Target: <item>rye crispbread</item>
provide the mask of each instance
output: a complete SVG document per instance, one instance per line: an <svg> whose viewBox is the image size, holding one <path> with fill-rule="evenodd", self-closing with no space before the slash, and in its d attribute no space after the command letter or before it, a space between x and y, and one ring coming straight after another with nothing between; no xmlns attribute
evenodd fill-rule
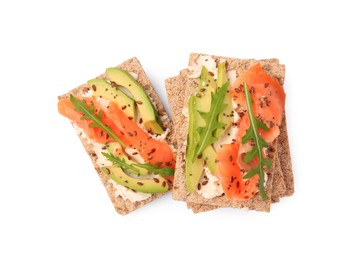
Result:
<svg viewBox="0 0 354 260"><path fill-rule="evenodd" d="M125 215L141 207L163 195L166 193L158 194L154 194L149 198L143 201L133 202L124 199L120 196L115 196L115 189L112 184L108 182L109 178L101 172L100 167L97 163L97 156L93 150L93 146L83 135L78 135L87 153L90 157L99 177L104 185L111 200L116 210L120 214ZM159 115L164 128L172 129L172 124L165 109L162 104L159 97L156 92L137 58L134 57L117 66L129 72L137 75L137 80L144 89L150 98L156 109ZM59 100L66 98L71 94L75 96L79 96L85 93L89 90L89 84L84 84L63 95L58 97ZM167 135L166 141L174 151L171 135ZM96 78L107 79L106 74L102 74Z"/></svg>

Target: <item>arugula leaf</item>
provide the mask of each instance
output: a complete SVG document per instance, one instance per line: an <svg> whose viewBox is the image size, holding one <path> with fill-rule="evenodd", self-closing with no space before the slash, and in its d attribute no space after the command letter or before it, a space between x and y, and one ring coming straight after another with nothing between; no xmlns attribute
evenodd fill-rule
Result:
<svg viewBox="0 0 354 260"><path fill-rule="evenodd" d="M72 95L70 95L70 100L71 102L74 106L76 111L83 113L81 120L92 120L92 125L91 123L90 127L95 128L99 128L106 132L108 135L116 141L120 143L120 144L123 148L126 146L118 136L114 133L112 129L103 123L101 119L102 115L102 111L99 111L97 115L94 113L95 109L93 104L88 108L85 100L80 100L76 98Z"/></svg>
<svg viewBox="0 0 354 260"><path fill-rule="evenodd" d="M139 170L134 167L133 166L133 165L127 163L124 158L120 158L115 156L110 153L108 153L102 152L102 156L103 154L107 159L108 160L112 162L113 164L118 165L123 169L130 172L135 174L139 174Z"/></svg>
<svg viewBox="0 0 354 260"><path fill-rule="evenodd" d="M124 158L120 158L113 155L109 153L102 152L103 155L110 161L114 164L119 166L123 169L127 171L135 174L139 174L139 169L137 168L141 168L145 169L154 174L159 174L163 177L170 176L174 176L174 170L171 168L165 167L167 168L159 168L162 163L158 163L154 165L150 164L152 163L136 164L130 164L126 162Z"/></svg>
<svg viewBox="0 0 354 260"><path fill-rule="evenodd" d="M262 139L258 132L258 127L265 130L270 130L263 122L257 120L254 115L252 111L252 107L253 101L249 91L246 83L244 83L244 88L248 113L250 122L250 127L242 138L242 144L244 144L248 141L252 140L256 144L250 151L246 153L244 160L247 163L251 162L253 158L257 156L259 160L258 161L258 165L247 172L247 174L243 176L243 179L247 179L252 177L257 174L259 175L259 191L261 196L263 200L267 199L265 191L264 182L264 167L265 165L268 169L272 169L272 165L271 161L263 157L262 149L268 147L267 141L266 143L264 139Z"/></svg>
<svg viewBox="0 0 354 260"><path fill-rule="evenodd" d="M199 134L199 141L196 147L192 161L194 162L198 156L202 153L205 148L215 142L217 139L214 134L214 131L225 126L225 124L218 121L218 116L224 109L228 105L224 103L224 98L227 92L228 86L228 81L215 93L217 94L211 93L212 97L211 104L209 112L203 113L204 112L199 112L202 117L205 121L206 125L204 127L200 127L196 130Z"/></svg>
<svg viewBox="0 0 354 260"><path fill-rule="evenodd" d="M150 172L156 175L156 174L160 174L163 177L170 176L174 176L174 171L173 169L168 167L164 168L160 168L160 165L163 163L158 163L154 165L153 165L150 163L146 163L144 164L132 164L133 167L137 167L146 169Z"/></svg>

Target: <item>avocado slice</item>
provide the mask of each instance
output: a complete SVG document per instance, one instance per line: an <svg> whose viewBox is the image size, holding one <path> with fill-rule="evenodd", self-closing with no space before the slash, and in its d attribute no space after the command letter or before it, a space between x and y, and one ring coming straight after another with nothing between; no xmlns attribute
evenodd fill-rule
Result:
<svg viewBox="0 0 354 260"><path fill-rule="evenodd" d="M227 128L232 124L233 120L233 109L231 97L229 94L226 94L224 99L224 103L228 106L220 113L218 117L218 121L225 124L225 126L216 130L215 135L219 139L224 133ZM218 64L218 68L217 87L221 88L228 80L226 72L226 66L225 62Z"/></svg>
<svg viewBox="0 0 354 260"><path fill-rule="evenodd" d="M144 90L136 80L126 71L119 68L115 67L106 69L106 73L110 80L119 86L126 88L130 92L134 98L140 112L144 125L146 129L151 131L156 134L162 134L164 131L161 124L159 117L155 108L150 99Z"/></svg>
<svg viewBox="0 0 354 260"><path fill-rule="evenodd" d="M212 75L210 74L205 66L203 66L201 72L199 84L197 91L196 96L199 99L196 99L196 107L198 111L203 112L209 112L211 104L211 92L215 93L217 86L217 85Z"/></svg>
<svg viewBox="0 0 354 260"><path fill-rule="evenodd" d="M164 178L159 175L155 175L152 179L146 179L134 178L125 173L121 168L113 166L109 166L107 167L102 167L101 169L104 174L117 183L121 185L136 191L147 193L162 193L167 191L169 187L168 183Z"/></svg>
<svg viewBox="0 0 354 260"><path fill-rule="evenodd" d="M117 152L117 151L121 151L122 149L121 145L117 142L110 142L105 145L108 152L117 157L118 156L121 158L124 158L125 162L129 164L136 164L138 163L130 159L129 158L125 153L118 155ZM137 167L135 167L138 172L139 173L130 172L138 176L147 176L149 172L148 171L148 170L143 168Z"/></svg>
<svg viewBox="0 0 354 260"><path fill-rule="evenodd" d="M86 82L89 84L93 91L93 96L98 97L103 97L107 99L116 103L123 111L128 117L132 117L134 121L136 118L136 109L134 100L128 96L123 92L117 88L112 86L104 80L100 79L93 79Z"/></svg>
<svg viewBox="0 0 354 260"><path fill-rule="evenodd" d="M119 150L120 151L122 150L122 146L117 142L107 142L105 146L108 152L117 157L118 156L122 156L126 158L126 157L125 153L124 155L119 154Z"/></svg>
<svg viewBox="0 0 354 260"><path fill-rule="evenodd" d="M216 160L217 156L216 152L214 149L212 145L210 145L206 147L202 154L202 159L205 160L206 164L206 165L211 172L214 173L216 172L217 168Z"/></svg>
<svg viewBox="0 0 354 260"><path fill-rule="evenodd" d="M186 155L186 183L188 192L191 193L194 191L203 173L203 160L198 157L193 163L193 157L199 137L198 132L196 132L197 127L199 127L198 123L200 123L199 119L204 120L200 117L196 117L200 114L196 110L196 102L198 98L195 96L191 96L189 102L188 107L189 117L188 140L187 150Z"/></svg>

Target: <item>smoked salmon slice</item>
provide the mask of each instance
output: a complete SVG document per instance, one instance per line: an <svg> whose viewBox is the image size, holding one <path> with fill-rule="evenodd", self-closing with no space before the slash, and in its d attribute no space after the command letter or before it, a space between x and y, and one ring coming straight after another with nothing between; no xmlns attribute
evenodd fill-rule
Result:
<svg viewBox="0 0 354 260"><path fill-rule="evenodd" d="M239 146L238 142L233 144L227 144L222 146L218 153L217 158L217 172L223 189L225 193L229 198L234 199L240 201L244 201L249 199L256 195L258 191L258 183L259 177L256 175L249 179L243 179L244 174L237 162L239 151Z"/></svg>
<svg viewBox="0 0 354 260"><path fill-rule="evenodd" d="M241 74L237 79L234 85L230 89L230 94L233 99L238 105L238 111L244 111L247 109L244 91L243 87L243 83L246 83L249 88L253 102L252 110L257 119L263 122L268 126L269 130L259 129L260 136L268 143L272 142L279 134L279 127L282 121L284 111L285 99L285 93L281 85L276 79L269 76L263 69L260 64L256 64L246 71ZM239 130L237 140L243 137L250 125L247 111L241 118L239 124Z"/></svg>
<svg viewBox="0 0 354 260"><path fill-rule="evenodd" d="M258 129L259 135L268 143L272 142L280 133L279 127L281 124L284 111L285 99L285 94L283 89L279 82L274 78L270 77L263 69L260 64L256 64L239 76L234 84L229 90L230 97L238 104L237 111L241 117L237 123L238 131L232 144L227 144L222 146L217 155L217 164L218 168L217 173L226 196L232 199L240 201L244 201L253 197L258 193L259 185L259 176L255 175L247 180L242 178L250 170L258 166L259 157L254 157L251 162L246 163L244 159L246 153L250 151L255 144L250 141L242 145L242 138L250 127L250 120L247 109L247 105L244 90L244 83L246 83L250 92L253 102L252 111L258 121L265 123L269 129L268 130Z"/></svg>
<svg viewBox="0 0 354 260"><path fill-rule="evenodd" d="M93 97L91 98L84 98L88 107L92 104L94 104L96 114L100 111L102 111L102 115L101 119L104 124L111 128L118 138L128 147L136 149L144 160L154 165L158 163L161 163L160 167L164 167L175 168L175 156L168 144L164 142L153 139L149 134L142 129L118 107L117 103L111 102L104 106ZM76 111L69 98L58 101L58 109L59 113L65 116L74 122L78 127L82 128L87 136L96 142L104 144L114 140L105 133L102 129L89 127L93 122L89 120L82 120L82 113Z"/></svg>
<svg viewBox="0 0 354 260"><path fill-rule="evenodd" d="M88 136L89 139L93 140L98 143L103 144L110 142L114 140L107 135L104 131L98 128L93 128L89 126L94 122L87 120L81 120L83 114L76 111L74 106L71 102L69 98L64 98L66 99L61 99L58 103L58 109L59 113L68 118L73 122L80 128L83 129L84 133ZM95 98L84 98L88 106L92 104L97 108L99 105ZM105 117L105 115L101 115L103 120L108 121Z"/></svg>

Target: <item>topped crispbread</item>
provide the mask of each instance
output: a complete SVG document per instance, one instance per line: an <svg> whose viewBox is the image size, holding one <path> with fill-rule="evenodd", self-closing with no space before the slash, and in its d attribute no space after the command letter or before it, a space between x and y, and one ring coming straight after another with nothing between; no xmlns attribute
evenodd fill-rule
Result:
<svg viewBox="0 0 354 260"><path fill-rule="evenodd" d="M124 199L121 195L116 195L116 189L107 176L103 174L98 163L98 156L94 152L92 143L88 140L84 134L78 133L80 139L86 151L90 157L99 176L116 210L120 214L125 215L136 209L141 207L163 195L165 193L153 194L145 200L137 201L133 202L128 199ZM137 58L134 57L117 66L131 73L136 75L136 79L143 88L156 108L162 124L165 129L171 129L172 125L169 119L168 115L151 83ZM88 91L90 85L84 84L57 98L60 100L66 98L71 94L76 96L80 96ZM168 135L165 139L174 152L171 135ZM96 78L104 79L107 78L106 74L102 74Z"/></svg>
<svg viewBox="0 0 354 260"><path fill-rule="evenodd" d="M187 201L191 207L197 211L205 211L202 205L208 205L206 210L210 209L209 205L220 207L226 207L247 208L262 211L269 211L272 200L276 201L287 192L285 188L282 171L276 171L274 168L268 172L268 178L266 186L266 192L268 200L264 201L258 196L244 202L233 201L229 199L224 195L211 199L207 199L203 197L196 192L188 195L185 182L185 155L188 131L188 118L182 112L186 105L191 94L195 92L198 82L196 78L191 77L192 72L188 70L182 70L180 76L172 78L166 80L166 86L173 119L178 125L178 129L174 134L175 141L178 145L177 170L176 168L173 196L174 199ZM285 70L285 66L280 64L277 59L259 60L254 60L236 59L214 56L210 56L217 64L221 61L225 61L228 72L233 71L237 76L245 70L257 63L260 63L265 71L271 76L276 78L282 86L284 82ZM209 55L195 54L190 54L189 66L194 66L201 57ZM272 145L271 143L273 154L269 156L272 157L273 165L276 165L277 151L277 139ZM280 166L284 165L285 160L290 160L289 155L288 158L282 158L280 161ZM291 180L291 164L288 168L289 180ZM288 183L286 187L292 188L293 184ZM274 182L275 185L273 189L273 176L276 178ZM275 197L272 196L273 190ZM286 154L285 150L282 154Z"/></svg>

